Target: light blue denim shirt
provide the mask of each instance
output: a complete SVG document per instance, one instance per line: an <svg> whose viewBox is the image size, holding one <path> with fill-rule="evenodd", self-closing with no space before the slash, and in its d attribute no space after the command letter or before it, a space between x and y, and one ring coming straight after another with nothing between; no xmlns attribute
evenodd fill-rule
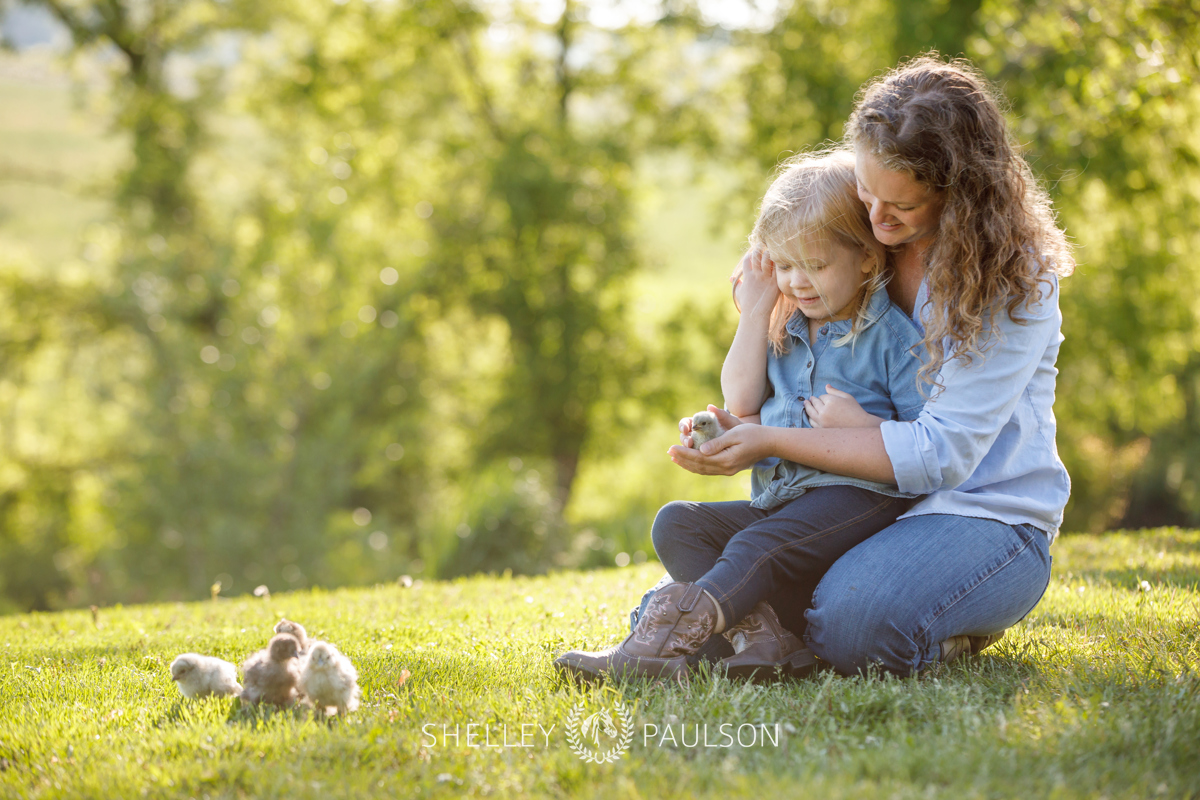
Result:
<svg viewBox="0 0 1200 800"><path fill-rule="evenodd" d="M997 520L1011 525L1027 524L1043 530L1053 539L1061 524L1070 489L1069 477L1058 455L1055 441L1056 423L1053 411L1057 357L1062 339L1058 281L1052 275L1049 286L1042 284L1041 299L1028 309L1019 306L1017 313L1023 324L1015 323L1002 311L995 322L998 334L982 357L967 365L958 360L948 361L941 369L940 382L945 388L931 399L914 422L885 422L881 427L885 449L892 463L900 490L925 496L901 517L933 514L948 514ZM928 301L928 288L923 283L915 305L914 320L919 326Z"/></svg>
<svg viewBox="0 0 1200 800"><path fill-rule="evenodd" d="M767 377L773 392L760 409L761 425L784 427L812 427L802 405L808 396L826 394L825 384L847 392L869 413L890 420L916 420L926 400L917 389L917 373L921 364L919 355L923 334L913 322L881 289L868 300L868 323L853 342L838 346L835 341L852 329L850 320L823 323L815 342L810 342L807 319L798 311L788 323L789 351L782 355L768 354ZM822 472L799 464L773 457L757 462L752 471L752 506L768 510L781 505L820 485L856 485L891 496L915 496L911 491L888 484Z"/></svg>

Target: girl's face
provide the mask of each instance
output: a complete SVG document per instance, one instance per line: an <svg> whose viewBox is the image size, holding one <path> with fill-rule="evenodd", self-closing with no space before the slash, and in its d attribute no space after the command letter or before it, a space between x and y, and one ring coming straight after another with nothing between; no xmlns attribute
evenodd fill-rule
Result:
<svg viewBox="0 0 1200 800"><path fill-rule="evenodd" d="M868 209L874 235L880 243L889 246L928 242L936 234L943 205L942 192L933 190L917 181L906 173L886 169L875 156L859 148L856 152L855 170L858 187L858 195Z"/></svg>
<svg viewBox="0 0 1200 800"><path fill-rule="evenodd" d="M779 290L810 320L830 321L848 319L854 311L854 304L874 266L874 257L863 250L846 246L819 235L807 235L800 246L792 246L770 251Z"/></svg>

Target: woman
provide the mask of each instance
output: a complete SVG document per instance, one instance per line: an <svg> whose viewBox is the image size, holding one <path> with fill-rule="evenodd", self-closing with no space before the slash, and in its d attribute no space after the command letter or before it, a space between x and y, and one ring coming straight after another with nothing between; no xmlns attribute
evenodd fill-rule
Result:
<svg viewBox="0 0 1200 800"><path fill-rule="evenodd" d="M851 117L847 137L855 152L859 195L868 208L874 234L892 255L891 297L923 329L928 361L920 370L931 398L916 421L900 422L869 419L852 399L834 392L805 401L809 417L826 420L821 428L776 428L742 423L727 413L720 419L729 432L697 449L671 447L671 460L694 473L732 475L770 456L833 473L896 485L900 491L924 496L894 524L861 543L836 561L811 592L816 576L772 597L773 604L818 657L848 675L872 665L903 676L965 652L977 652L1030 612L1049 583L1049 544L1058 531L1070 484L1054 445L1054 366L1061 340L1057 282L1074 268L1069 246L1055 222L1048 198L1013 145L998 104L985 82L968 63L924 57L903 65L868 87ZM655 545L689 537L689 504L671 504L655 519ZM675 589L663 597L684 597L684 603L657 603L655 611L675 616L664 624L688 626L695 593ZM690 420L683 420L680 433L690 445ZM805 608L803 624L784 615ZM778 629L759 636L781 638Z"/></svg>

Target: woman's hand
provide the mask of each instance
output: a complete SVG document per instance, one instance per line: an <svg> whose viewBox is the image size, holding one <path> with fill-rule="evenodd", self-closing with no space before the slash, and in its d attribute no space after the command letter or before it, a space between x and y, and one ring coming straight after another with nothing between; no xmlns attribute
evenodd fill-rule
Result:
<svg viewBox="0 0 1200 800"><path fill-rule="evenodd" d="M775 273L775 265L765 250L755 248L746 253L741 260L738 271L731 280L734 284L735 303L744 314L756 311L768 313L773 309L780 295Z"/></svg>
<svg viewBox="0 0 1200 800"><path fill-rule="evenodd" d="M827 384L825 388L829 394L808 398L805 402L805 410L813 428L852 428L879 427L884 420L866 412L852 396Z"/></svg>
<svg viewBox="0 0 1200 800"><path fill-rule="evenodd" d="M690 418L681 421L680 425L682 445L672 446L668 452L674 462L688 471L704 475L733 475L750 466L769 454L769 439L767 429L760 425L747 423L711 404L707 409L716 415L720 424L726 429L726 433L706 443L698 450L691 448ZM688 424L684 433L684 422Z"/></svg>

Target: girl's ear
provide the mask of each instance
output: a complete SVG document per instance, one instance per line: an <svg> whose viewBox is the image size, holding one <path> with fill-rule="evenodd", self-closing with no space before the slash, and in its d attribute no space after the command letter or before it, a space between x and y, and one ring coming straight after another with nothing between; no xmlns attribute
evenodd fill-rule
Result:
<svg viewBox="0 0 1200 800"><path fill-rule="evenodd" d="M877 268L877 256L875 252L865 248L863 251L864 256L860 267L863 274L868 275L872 274Z"/></svg>

